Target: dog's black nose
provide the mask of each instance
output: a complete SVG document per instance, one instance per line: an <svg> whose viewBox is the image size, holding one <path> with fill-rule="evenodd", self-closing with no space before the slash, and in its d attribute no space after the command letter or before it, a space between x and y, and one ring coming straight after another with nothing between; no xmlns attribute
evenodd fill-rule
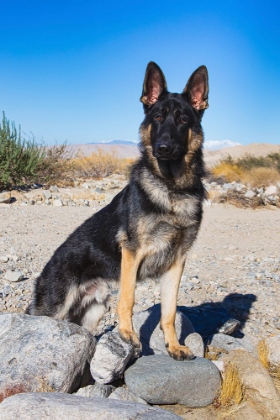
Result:
<svg viewBox="0 0 280 420"><path fill-rule="evenodd" d="M170 144L159 144L157 147L157 151L160 156L169 156L172 151L172 145Z"/></svg>

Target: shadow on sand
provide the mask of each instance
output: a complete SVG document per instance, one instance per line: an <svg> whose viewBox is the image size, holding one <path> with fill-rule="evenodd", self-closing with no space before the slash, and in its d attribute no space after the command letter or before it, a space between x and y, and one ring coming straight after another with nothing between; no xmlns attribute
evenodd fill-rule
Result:
<svg viewBox="0 0 280 420"><path fill-rule="evenodd" d="M220 302L207 302L200 305L192 307L182 306L177 307L192 323L196 332L200 334L204 340L215 333L217 333L220 327L227 321L232 318L234 318L240 321L241 325L238 332L232 335L241 339L244 335L242 330L249 316L249 313L253 303L258 299L255 294L245 294L233 293L228 295ZM150 338L153 332L160 320L160 304L156 304L147 310L150 314L140 329L140 339L142 342L144 354L152 354L154 353L149 344ZM183 344L187 334L182 331L181 336L178 337L180 344ZM141 339L141 337L145 337L145 343Z"/></svg>

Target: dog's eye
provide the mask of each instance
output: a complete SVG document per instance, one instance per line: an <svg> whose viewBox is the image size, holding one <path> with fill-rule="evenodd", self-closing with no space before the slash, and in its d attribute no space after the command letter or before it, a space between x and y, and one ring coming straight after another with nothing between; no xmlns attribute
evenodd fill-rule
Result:
<svg viewBox="0 0 280 420"><path fill-rule="evenodd" d="M187 120L185 119L187 118L181 117L179 120L179 124L185 124Z"/></svg>
<svg viewBox="0 0 280 420"><path fill-rule="evenodd" d="M157 115L156 114L155 119L160 122L161 120L162 122L162 116L161 115Z"/></svg>

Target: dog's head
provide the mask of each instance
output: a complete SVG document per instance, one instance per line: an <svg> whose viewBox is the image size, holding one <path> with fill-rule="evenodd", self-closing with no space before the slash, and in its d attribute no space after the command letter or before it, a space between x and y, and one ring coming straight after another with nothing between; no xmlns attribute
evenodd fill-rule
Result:
<svg viewBox="0 0 280 420"><path fill-rule="evenodd" d="M208 106L208 74L206 66L199 67L191 76L181 94L168 92L165 77L162 71L156 63L150 62L147 67L143 87L142 95L140 99L144 106L145 118L141 126L140 131L144 148L149 148L150 152L157 161L160 166L164 167L164 161L173 162L173 167L176 162L180 163L188 154L192 154L201 147L203 139L202 129L200 124L204 111Z"/></svg>

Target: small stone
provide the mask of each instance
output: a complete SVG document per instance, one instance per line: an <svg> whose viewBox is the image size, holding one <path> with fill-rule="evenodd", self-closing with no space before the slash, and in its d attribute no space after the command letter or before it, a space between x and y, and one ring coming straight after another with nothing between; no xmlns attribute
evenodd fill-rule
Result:
<svg viewBox="0 0 280 420"><path fill-rule="evenodd" d="M192 352L196 357L204 357L204 352L205 352L203 339L202 338L199 333L194 332L194 333L189 334L186 338L184 343Z"/></svg>
<svg viewBox="0 0 280 420"><path fill-rule="evenodd" d="M240 328L241 324L238 320L232 318L228 320L218 329L218 333L222 333L225 334L230 335L237 331Z"/></svg>
<svg viewBox="0 0 280 420"><path fill-rule="evenodd" d="M254 197L255 197L256 193L254 191L250 190L248 190L244 195L245 198L249 198L250 199Z"/></svg>
<svg viewBox="0 0 280 420"><path fill-rule="evenodd" d="M0 256L0 262L5 263L9 261L9 260L8 256L2 255L4 256Z"/></svg>
<svg viewBox="0 0 280 420"><path fill-rule="evenodd" d="M8 270L5 275L5 279L11 282L17 282L21 281L24 277L24 274L19 270L11 271L13 270Z"/></svg>
<svg viewBox="0 0 280 420"><path fill-rule="evenodd" d="M59 191L57 186L56 185L52 185L51 187L50 185L49 191L52 193L58 193Z"/></svg>
<svg viewBox="0 0 280 420"><path fill-rule="evenodd" d="M64 206L63 205L63 203L61 199L54 199L53 202L53 206L60 207Z"/></svg>
<svg viewBox="0 0 280 420"><path fill-rule="evenodd" d="M43 193L44 198L48 200L52 198L52 195L50 191L48 190L42 190L42 195Z"/></svg>
<svg viewBox="0 0 280 420"><path fill-rule="evenodd" d="M93 397L108 398L115 389L116 388L112 385L102 385L98 383L93 384L95 385L89 385L85 387L79 389L75 394L76 395L90 398Z"/></svg>
<svg viewBox="0 0 280 420"><path fill-rule="evenodd" d="M268 197L269 196L273 195L277 195L278 191L278 190L277 186L270 186L266 188L264 194L264 195Z"/></svg>

